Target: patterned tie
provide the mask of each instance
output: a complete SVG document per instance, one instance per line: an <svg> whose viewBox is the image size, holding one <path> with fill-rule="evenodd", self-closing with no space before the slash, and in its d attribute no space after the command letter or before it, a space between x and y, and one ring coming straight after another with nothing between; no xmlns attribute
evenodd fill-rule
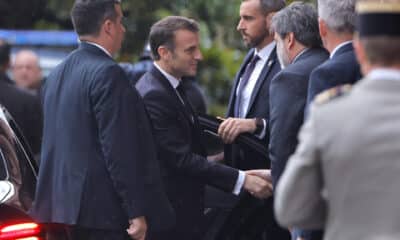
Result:
<svg viewBox="0 0 400 240"><path fill-rule="evenodd" d="M249 63L248 63L244 72L239 83L237 94L235 101L235 109L234 107L235 112L234 113L235 117L241 117L243 113L241 113L241 107L243 95L243 91L249 80L252 73L253 72L256 65L256 64L260 58L257 54L256 55L255 54Z"/></svg>

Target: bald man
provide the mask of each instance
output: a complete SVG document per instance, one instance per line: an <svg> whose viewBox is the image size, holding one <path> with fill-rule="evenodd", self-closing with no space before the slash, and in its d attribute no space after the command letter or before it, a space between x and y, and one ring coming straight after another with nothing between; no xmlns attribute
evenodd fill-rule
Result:
<svg viewBox="0 0 400 240"><path fill-rule="evenodd" d="M41 85L42 77L42 73L41 69L39 65L39 58L36 53L30 50L20 50L15 56L12 71L14 80L17 86L21 88L26 89L36 94L39 89Z"/></svg>

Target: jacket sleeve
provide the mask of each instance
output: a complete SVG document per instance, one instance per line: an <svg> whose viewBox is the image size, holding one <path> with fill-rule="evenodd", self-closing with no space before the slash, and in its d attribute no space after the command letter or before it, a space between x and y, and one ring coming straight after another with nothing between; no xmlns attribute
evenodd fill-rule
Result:
<svg viewBox="0 0 400 240"><path fill-rule="evenodd" d="M321 171L319 148L316 141L317 135L314 126L314 120L311 115L302 128L299 135L300 141L295 153L289 160L285 170L276 188L274 203L276 216L279 223L284 226L289 227L295 227L305 229L318 229L324 227L326 216L326 203L322 196L323 188L322 169Z"/></svg>
<svg viewBox="0 0 400 240"><path fill-rule="evenodd" d="M150 116L154 133L159 149L159 153L163 162L162 164L170 171L196 178L203 182L229 192L233 191L238 175L238 170L219 164L213 162L209 162L206 158L192 151L191 142L192 135L189 128L186 128L185 123L186 120L181 118L182 116L177 111L177 107L173 105L167 95L159 91L149 91L144 97L146 108Z"/></svg>
<svg viewBox="0 0 400 240"><path fill-rule="evenodd" d="M303 76L299 76L295 74L287 73L284 76L281 71L271 82L270 95L270 137L269 152L271 163L271 173L274 186L276 185L285 168L287 160L289 159L290 155L294 153L298 142L297 137L298 132L303 122L305 102L306 102L307 88L304 83Z"/></svg>

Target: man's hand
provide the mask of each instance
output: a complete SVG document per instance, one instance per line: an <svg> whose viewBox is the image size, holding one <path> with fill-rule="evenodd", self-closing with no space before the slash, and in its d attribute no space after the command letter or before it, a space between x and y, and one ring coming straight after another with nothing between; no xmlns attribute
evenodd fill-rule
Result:
<svg viewBox="0 0 400 240"><path fill-rule="evenodd" d="M246 171L246 174L257 176L262 178L270 183L272 183L271 170L269 169L257 169L253 170L250 170Z"/></svg>
<svg viewBox="0 0 400 240"><path fill-rule="evenodd" d="M146 235L147 229L147 224L144 216L129 220L130 225L128 229L127 230L128 235L133 239L138 240L144 240Z"/></svg>
<svg viewBox="0 0 400 240"><path fill-rule="evenodd" d="M253 175L252 172L253 170L249 171L244 172L246 173L245 181L243 186L245 190L255 197L262 199L266 199L272 195L272 190L273 190L271 181L268 181L263 178L256 175Z"/></svg>
<svg viewBox="0 0 400 240"><path fill-rule="evenodd" d="M224 159L224 152L219 152L221 153L218 153L214 155L208 155L207 158L208 161L217 162L222 162Z"/></svg>
<svg viewBox="0 0 400 240"><path fill-rule="evenodd" d="M218 135L222 138L223 142L227 144L231 144L237 137L239 134L248 132L249 133L253 133L256 129L257 128L256 124L255 119L230 118L229 118L225 120L224 120L219 127L218 131Z"/></svg>

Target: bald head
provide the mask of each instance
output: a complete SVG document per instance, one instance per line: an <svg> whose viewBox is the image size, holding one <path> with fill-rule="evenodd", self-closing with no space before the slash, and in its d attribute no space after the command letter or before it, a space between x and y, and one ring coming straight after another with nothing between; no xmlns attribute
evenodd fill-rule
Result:
<svg viewBox="0 0 400 240"><path fill-rule="evenodd" d="M20 50L15 56L13 64L13 76L14 80L19 87L24 88L31 90L35 90L39 88L41 83L40 82L42 78L42 74L41 69L39 65L39 59L37 55L33 51L29 50Z"/></svg>

